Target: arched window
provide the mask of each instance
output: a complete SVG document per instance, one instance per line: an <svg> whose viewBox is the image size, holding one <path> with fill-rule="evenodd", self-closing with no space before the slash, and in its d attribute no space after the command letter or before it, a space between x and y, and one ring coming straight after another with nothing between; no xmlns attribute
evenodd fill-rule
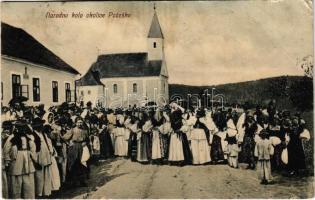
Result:
<svg viewBox="0 0 315 200"><path fill-rule="evenodd" d="M113 87L113 91L115 94L118 93L118 89L117 84L114 84Z"/></svg>
<svg viewBox="0 0 315 200"><path fill-rule="evenodd" d="M137 84L135 83L133 83L133 93L137 93Z"/></svg>
<svg viewBox="0 0 315 200"><path fill-rule="evenodd" d="M155 43L154 41L153 46L155 49L157 45L156 46L156 42Z"/></svg>

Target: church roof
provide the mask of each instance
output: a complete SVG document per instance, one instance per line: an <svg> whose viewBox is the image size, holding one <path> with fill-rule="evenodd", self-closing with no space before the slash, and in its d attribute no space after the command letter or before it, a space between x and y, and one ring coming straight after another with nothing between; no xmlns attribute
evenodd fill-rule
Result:
<svg viewBox="0 0 315 200"><path fill-rule="evenodd" d="M5 23L1 22L1 54L17 58L37 64L46 66L46 67L58 70L69 72L73 74L79 74L79 72L75 69L66 63L60 58L52 52L39 42L33 37L21 28L17 28Z"/></svg>
<svg viewBox="0 0 315 200"><path fill-rule="evenodd" d="M151 25L148 36L148 38L164 38L163 35L159 22L156 12L154 12L154 15L152 20Z"/></svg>
<svg viewBox="0 0 315 200"><path fill-rule="evenodd" d="M98 56L97 61L94 63L92 65L88 71L82 78L84 85L96 85L96 82L91 78L91 72L97 72L100 79L104 78L133 77L159 76L161 72L162 62L161 60L149 61L147 59L147 53L122 53L120 54L110 54L102 55Z"/></svg>

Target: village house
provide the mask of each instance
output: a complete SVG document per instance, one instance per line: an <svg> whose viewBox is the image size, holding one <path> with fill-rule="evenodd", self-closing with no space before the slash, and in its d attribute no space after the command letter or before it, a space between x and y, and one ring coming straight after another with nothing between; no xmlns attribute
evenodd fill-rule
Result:
<svg viewBox="0 0 315 200"><path fill-rule="evenodd" d="M11 99L15 97L24 96L28 98L27 105L33 105L44 104L48 106L61 104L63 102L73 102L75 99L75 80L78 78L79 72L69 65L48 49L28 33L22 29L10 25L5 23L1 23L1 102L5 107Z"/></svg>
<svg viewBox="0 0 315 200"><path fill-rule="evenodd" d="M89 100L94 105L98 105L106 107L117 107L140 106L150 102L160 105L169 102L168 73L165 60L164 51L164 37L159 22L156 11L154 9L154 14L147 38L147 52L127 53L122 53L99 55L96 61L82 78L77 81L78 89L78 97L82 104L86 104Z"/></svg>

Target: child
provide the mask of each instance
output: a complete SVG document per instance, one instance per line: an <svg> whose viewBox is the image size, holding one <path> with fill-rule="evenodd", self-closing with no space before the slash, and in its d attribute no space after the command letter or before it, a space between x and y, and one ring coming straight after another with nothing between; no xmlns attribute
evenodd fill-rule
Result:
<svg viewBox="0 0 315 200"><path fill-rule="evenodd" d="M273 146L272 146L271 142L268 137L268 132L264 129L259 133L260 138L257 142L255 147L254 156L258 158L257 169L259 173L259 179L261 179L261 184L267 184L271 182L272 180L271 170L270 157L274 152Z"/></svg>

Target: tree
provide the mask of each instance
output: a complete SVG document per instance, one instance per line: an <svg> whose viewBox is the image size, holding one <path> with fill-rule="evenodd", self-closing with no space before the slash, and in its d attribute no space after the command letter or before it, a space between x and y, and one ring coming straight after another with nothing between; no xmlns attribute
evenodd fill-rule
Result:
<svg viewBox="0 0 315 200"><path fill-rule="evenodd" d="M313 79L307 76L305 76L297 81L291 85L290 89L290 93L289 97L293 105L301 111L304 112L304 111L313 109Z"/></svg>
<svg viewBox="0 0 315 200"><path fill-rule="evenodd" d="M298 59L298 64L304 71L305 76L309 77L309 78L313 79L313 56L309 55L307 56L306 56L301 60Z"/></svg>

